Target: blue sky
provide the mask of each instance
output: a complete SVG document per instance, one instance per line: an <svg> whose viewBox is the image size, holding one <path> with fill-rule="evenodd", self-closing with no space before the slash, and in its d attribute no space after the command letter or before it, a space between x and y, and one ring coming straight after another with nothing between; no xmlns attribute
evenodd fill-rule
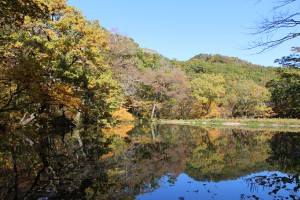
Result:
<svg viewBox="0 0 300 200"><path fill-rule="evenodd" d="M83 12L84 16L91 20L97 19L103 27L109 30L116 29L122 34L132 38L142 47L152 49L171 59L186 60L200 53L211 54L220 54L228 56L238 57L249 62L266 66L277 66L273 60L291 54L290 48L298 45L293 41L289 41L276 48L260 54L256 54L259 50L244 50L256 38L248 34L251 32L250 27L254 27L256 22L263 16L268 16L272 15L273 1L267 0L256 4L257 0L235 0L219 1L213 0L209 1L191 0L98 0L69 0L68 4L74 6Z"/></svg>

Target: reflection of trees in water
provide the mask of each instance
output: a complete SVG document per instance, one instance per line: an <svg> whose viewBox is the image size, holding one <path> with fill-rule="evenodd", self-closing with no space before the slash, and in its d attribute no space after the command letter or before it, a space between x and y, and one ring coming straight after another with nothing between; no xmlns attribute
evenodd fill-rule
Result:
<svg viewBox="0 0 300 200"><path fill-rule="evenodd" d="M300 133L295 133L287 132L285 133L278 133L273 136L270 142L271 151L270 156L268 160L272 165L276 165L280 166L280 168L290 173L295 173L299 174L300 172Z"/></svg>
<svg viewBox="0 0 300 200"><path fill-rule="evenodd" d="M263 132L254 132L238 130L219 130L215 134L214 131L203 132L202 141L198 141L198 146L192 150L192 154L189 158L188 167L186 171L189 175L197 180L210 180L217 181L221 180L234 179L250 173L256 172L270 168L265 162L269 148L267 141L267 136L264 140L257 136L263 135Z"/></svg>
<svg viewBox="0 0 300 200"><path fill-rule="evenodd" d="M275 199L300 199L300 194L299 196L298 191L300 187L299 181L299 177L298 176L288 175L278 175L277 173L273 173L273 174L255 176L248 178L245 179L245 180L250 190L250 192L257 192L259 188L270 191L267 193ZM243 194L241 199L245 199L249 198L252 199L252 195L247 195Z"/></svg>
<svg viewBox="0 0 300 200"><path fill-rule="evenodd" d="M178 174L184 170L186 159L185 159L190 149L195 143L195 134L190 133L187 127L179 126L170 128L166 126L160 126L156 128L155 137L153 137L153 133L150 129L144 133L147 134L148 139L144 139L145 135L136 133L137 129L129 134L133 135L130 139L134 142L125 148L122 153L120 153L109 161L110 166L108 171L108 175L111 181L114 181L115 185L109 188L109 192L106 191L106 194L114 194L118 193L118 197L125 197L126 193L133 198L136 195L143 193L147 193L152 191L159 187L160 182L160 178L168 173L172 173L167 176L170 182L174 181Z"/></svg>
<svg viewBox="0 0 300 200"><path fill-rule="evenodd" d="M234 179L251 173L263 171L268 169L272 171L282 169L289 173L297 174L287 176L275 174L259 176L255 176L244 179L250 188L251 195L242 194L240 199L261 199L257 196L253 195L252 191L257 191L263 188L270 190L269 195L275 199L300 199L299 192L300 187L299 183L300 141L299 133L283 133L253 132L247 131L234 130L230 131L219 131L217 134L212 131L202 133L202 139L198 142L198 146L192 150L192 154L189 158L186 171L187 174L197 180L208 180L216 181L230 179ZM278 191L287 191L284 195L278 196ZM264 161L268 160L269 164Z"/></svg>
<svg viewBox="0 0 300 200"><path fill-rule="evenodd" d="M71 133L56 134L51 132L44 133L38 129L25 130L19 133L4 133L0 135L0 147L1 151L0 156L0 169L1 173L6 175L0 178L0 199L36 199L40 197L47 197L51 199L75 198L120 199L133 199L135 195L151 191L157 188L161 177L169 172L174 173L168 176L170 181L175 180L178 174L182 172L185 166L185 159L190 149L194 144L197 136L191 133L187 127L178 127L170 129L163 127L156 127L155 139L151 134L150 127L141 134L136 133L126 138L122 138L116 135L103 136L96 127L88 127L82 130L75 130ZM111 152L114 157L104 157ZM58 131L57 127L49 130L53 130ZM33 141L33 143L26 141L28 140ZM15 193L15 197L10 195Z"/></svg>
<svg viewBox="0 0 300 200"><path fill-rule="evenodd" d="M42 196L55 196L59 193L66 193L74 188L80 186L83 179L77 176L80 166L85 160L85 156L79 145L80 139L78 134L66 134L66 131L70 132L70 128L49 125L49 122L41 127L49 126L47 133L38 127L30 127L18 130L1 132L0 137L1 146L0 161L0 173L3 175L0 179L0 199L35 199ZM81 169L80 173L83 177L87 171ZM59 131L60 135L50 131L51 130Z"/></svg>
<svg viewBox="0 0 300 200"><path fill-rule="evenodd" d="M225 131L207 130L198 127L180 126L160 126L154 127L141 125L138 129L134 129L122 137L112 134L102 134L97 127L86 127L67 133L70 129L61 130L57 127L46 129L52 131L44 132L38 127L12 133L4 132L0 134L0 171L3 175L0 179L0 199L34 199L46 196L50 199L82 198L103 199L133 199L138 194L150 192L159 187L161 177L166 175L170 183L174 182L179 174L185 171L196 179L207 179L208 177L212 180L231 179L261 169L270 149L267 142L269 137L260 137L261 133L256 134L245 131Z"/></svg>
<svg viewBox="0 0 300 200"><path fill-rule="evenodd" d="M273 135L269 142L270 146L269 158L267 160L270 164L276 167L277 166L283 171L290 174L286 176L282 176L275 173L268 176L254 176L249 178L245 180L249 185L250 188L257 188L257 189L261 187L270 189L269 195L273 195L275 199L300 199L299 191L300 187L299 172L300 174L300 137L299 133L281 132ZM279 196L276 194L280 191L285 191L286 196Z"/></svg>

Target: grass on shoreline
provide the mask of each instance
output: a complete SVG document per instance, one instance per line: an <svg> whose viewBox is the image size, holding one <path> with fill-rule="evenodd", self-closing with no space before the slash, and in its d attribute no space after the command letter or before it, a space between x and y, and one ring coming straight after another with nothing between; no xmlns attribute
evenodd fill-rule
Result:
<svg viewBox="0 0 300 200"><path fill-rule="evenodd" d="M260 128L264 128L271 127L280 129L279 128L281 127L300 128L300 119L281 119L277 118L267 119L266 118L260 119L231 119L216 118L212 119L203 119L181 120L174 120L160 119L152 121L155 123L162 124L180 124L203 126L203 125L224 126L239 126L237 127L243 126Z"/></svg>

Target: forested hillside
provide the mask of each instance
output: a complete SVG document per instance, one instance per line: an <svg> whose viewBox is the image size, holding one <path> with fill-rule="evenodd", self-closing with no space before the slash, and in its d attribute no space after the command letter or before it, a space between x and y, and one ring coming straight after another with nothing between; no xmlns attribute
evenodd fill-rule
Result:
<svg viewBox="0 0 300 200"><path fill-rule="evenodd" d="M216 54L217 55L198 54L200 55L195 56L185 63L187 73L191 76L195 76L195 74L199 74L199 72L208 73L222 74L227 80L233 80L237 79L246 80L252 80L256 83L264 86L266 82L272 79L276 75L275 71L273 67L264 67L260 66L241 60L237 58L224 56Z"/></svg>
<svg viewBox="0 0 300 200"><path fill-rule="evenodd" d="M74 8L67 5L65 0L44 1L33 0L1 1L0 72L0 122L3 129L10 127L19 128L32 124L39 123L46 126L59 120L71 127L79 122L106 125L116 122L113 113L119 110L126 110L139 118L145 119L156 118L178 118L247 117L299 117L299 71L295 69L279 69L254 65L236 58L217 55L200 54L187 61L170 60L154 50L142 48L132 39L117 33L109 32L100 25L98 21L87 20L82 14Z"/></svg>

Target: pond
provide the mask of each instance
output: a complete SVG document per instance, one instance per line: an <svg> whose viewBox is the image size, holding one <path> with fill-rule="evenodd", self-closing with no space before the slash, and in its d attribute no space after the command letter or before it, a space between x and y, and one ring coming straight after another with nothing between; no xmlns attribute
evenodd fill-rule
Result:
<svg viewBox="0 0 300 200"><path fill-rule="evenodd" d="M266 130L257 131L238 129L223 129L199 127L176 125L152 125L142 124L135 126L131 124L122 124L117 127L109 129L102 129L95 127L84 127L72 130L54 128L46 131L22 130L15 132L2 131L0 137L0 199L136 199L143 200L180 199L300 199L300 132L281 132Z"/></svg>

